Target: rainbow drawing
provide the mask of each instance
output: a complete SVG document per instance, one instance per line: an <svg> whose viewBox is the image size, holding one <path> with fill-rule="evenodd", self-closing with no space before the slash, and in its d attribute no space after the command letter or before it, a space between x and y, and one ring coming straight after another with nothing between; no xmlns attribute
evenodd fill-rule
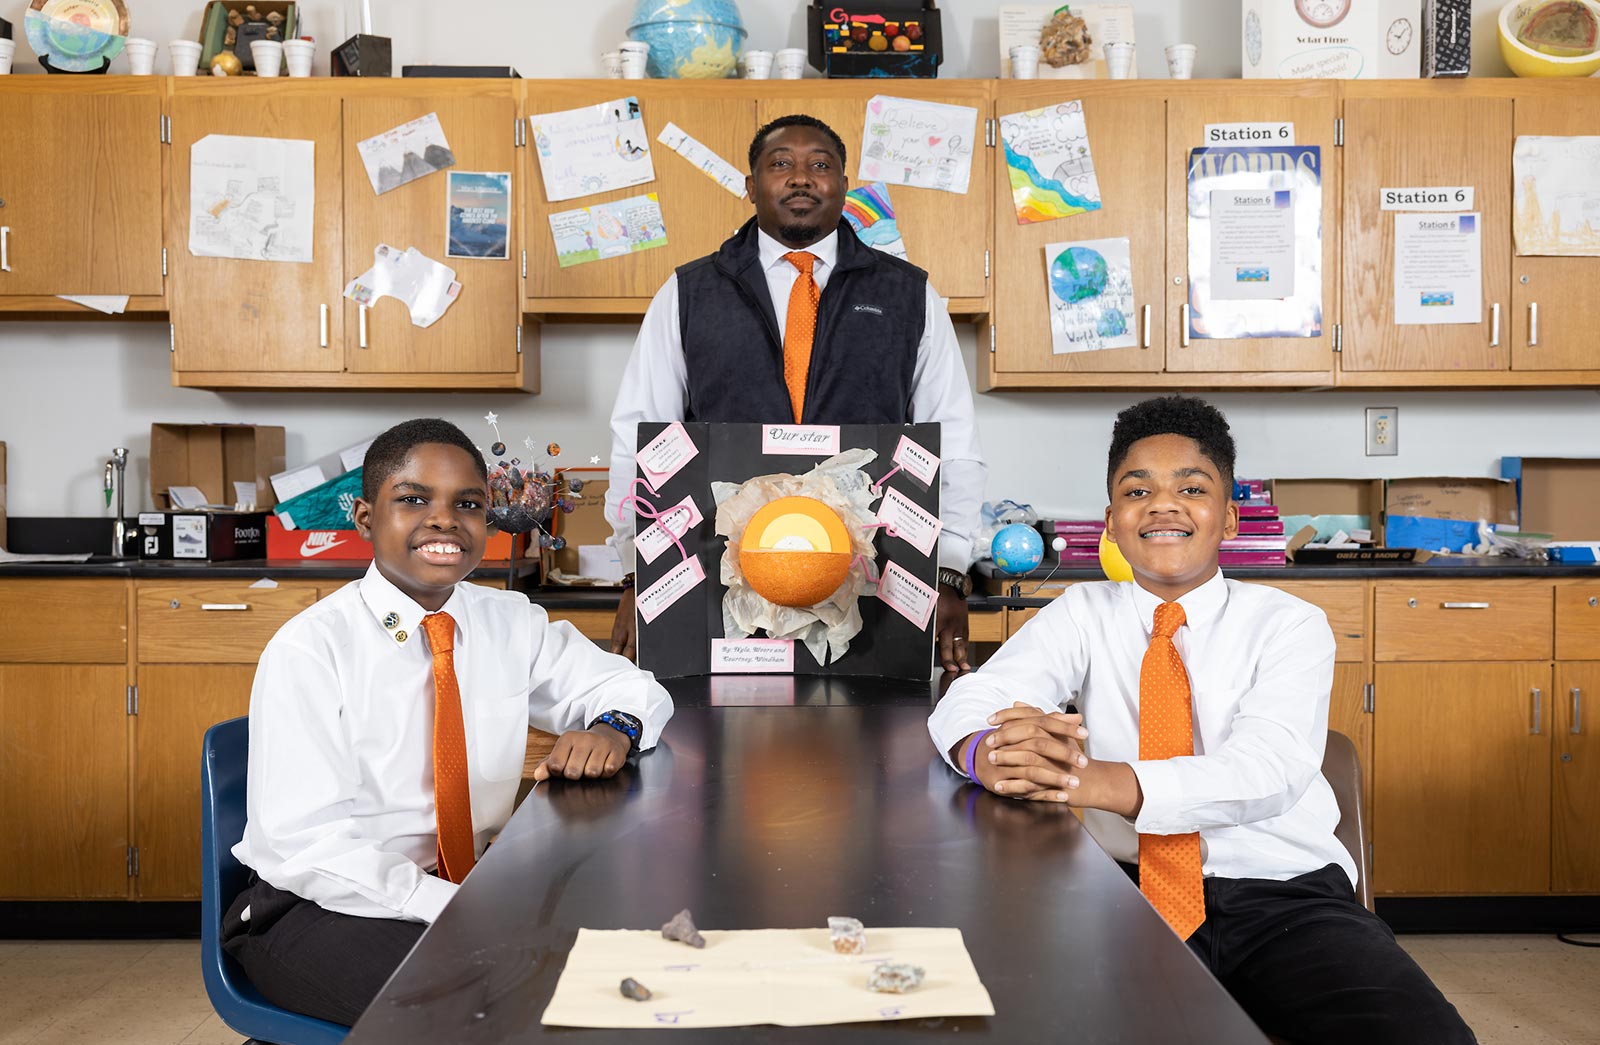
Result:
<svg viewBox="0 0 1600 1045"><path fill-rule="evenodd" d="M1101 200L1080 102L1074 101L1002 117L1002 143L1019 224L1039 223L1100 209Z"/></svg>
<svg viewBox="0 0 1600 1045"><path fill-rule="evenodd" d="M861 240L869 246L905 260L906 253L886 184L878 182L851 189L846 195L843 215Z"/></svg>

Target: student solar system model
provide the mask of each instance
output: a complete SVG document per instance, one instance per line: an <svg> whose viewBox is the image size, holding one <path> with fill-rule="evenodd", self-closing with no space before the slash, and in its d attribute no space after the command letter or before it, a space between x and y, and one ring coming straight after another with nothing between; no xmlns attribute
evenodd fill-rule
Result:
<svg viewBox="0 0 1600 1045"><path fill-rule="evenodd" d="M636 480L622 507L636 512L638 655L640 665L664 677L704 674L843 674L926 679L931 665L939 530L939 425L774 425L677 422L640 424Z"/></svg>
<svg viewBox="0 0 1600 1045"><path fill-rule="evenodd" d="M565 540L551 532L550 525L555 512L570 513L575 507L568 495L581 491L581 480L555 478L553 465L535 455L537 445L532 437L525 438L523 444L532 461L525 465L520 457L507 457L509 450L500 433L497 413L489 412L483 419L493 429L495 437L485 458L488 470L489 518L496 528L512 535L511 576L514 581L516 560L525 556L532 533L537 532L540 547L558 551L565 547ZM562 452L559 444L551 442L544 447L544 457L552 460ZM520 547L516 535L524 535Z"/></svg>

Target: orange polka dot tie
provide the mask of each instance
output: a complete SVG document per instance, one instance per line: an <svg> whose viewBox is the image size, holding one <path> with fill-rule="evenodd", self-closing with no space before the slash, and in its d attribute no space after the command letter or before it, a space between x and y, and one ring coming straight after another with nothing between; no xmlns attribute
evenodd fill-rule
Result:
<svg viewBox="0 0 1600 1045"><path fill-rule="evenodd" d="M432 652L435 693L434 747L433 751L439 874L448 881L459 883L468 875L475 863L466 742L461 697L454 665L453 653L455 622L449 614L440 612L425 616L422 621Z"/></svg>
<svg viewBox="0 0 1600 1045"><path fill-rule="evenodd" d="M812 273L815 256L807 252L788 252L783 257L797 268L798 275L792 287L787 309L784 340L784 377L792 405L794 424L802 423L805 394L816 325L816 319L820 294Z"/></svg>
<svg viewBox="0 0 1600 1045"><path fill-rule="evenodd" d="M1139 759L1160 760L1194 754L1191 691L1186 669L1172 638L1187 619L1181 604L1165 601L1155 609L1151 641L1141 665ZM1176 835L1139 834L1140 890L1180 938L1187 940L1205 919L1200 840L1198 833Z"/></svg>

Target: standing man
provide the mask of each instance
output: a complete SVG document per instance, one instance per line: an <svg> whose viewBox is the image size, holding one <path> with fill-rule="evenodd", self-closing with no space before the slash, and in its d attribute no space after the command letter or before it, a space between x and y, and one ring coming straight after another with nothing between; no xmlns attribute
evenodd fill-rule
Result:
<svg viewBox="0 0 1600 1045"><path fill-rule="evenodd" d="M613 630L612 651L635 657L636 625L633 585L635 518L618 510L635 477L636 425L645 421L846 424L942 423L937 650L945 671L968 671L966 598L972 585L967 574L987 475L975 429L970 388L948 312L923 270L863 244L841 217L848 186L845 145L830 127L809 115L787 115L759 129L749 148L746 188L757 213L714 253L680 267L653 298L620 385L611 420L613 446L606 509L628 580Z"/></svg>

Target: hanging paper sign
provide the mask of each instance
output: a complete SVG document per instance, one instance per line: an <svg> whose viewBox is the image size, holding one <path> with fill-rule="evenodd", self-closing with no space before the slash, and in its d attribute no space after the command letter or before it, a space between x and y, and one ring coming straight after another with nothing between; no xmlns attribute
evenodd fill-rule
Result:
<svg viewBox="0 0 1600 1045"><path fill-rule="evenodd" d="M876 596L920 629L926 629L937 602L937 592L903 569L897 563L888 562L879 581Z"/></svg>
<svg viewBox="0 0 1600 1045"><path fill-rule="evenodd" d="M834 456L840 452L840 426L822 425L768 425L763 428L762 439L762 454L797 454L821 456Z"/></svg>
<svg viewBox="0 0 1600 1045"><path fill-rule="evenodd" d="M1424 187L1382 188L1380 198L1381 210L1389 211L1461 212L1474 210L1475 190L1474 186L1449 186L1445 187Z"/></svg>
<svg viewBox="0 0 1600 1045"><path fill-rule="evenodd" d="M908 437L902 436L892 456L894 462L925 485L931 485L936 477L941 459Z"/></svg>
<svg viewBox="0 0 1600 1045"><path fill-rule="evenodd" d="M898 491L891 488L887 492L877 513L877 520L891 530L894 535L908 542L925 556L931 555L942 527L942 521L937 517L921 509Z"/></svg>
<svg viewBox="0 0 1600 1045"><path fill-rule="evenodd" d="M701 583L706 576L697 555L686 559L637 596L636 607L646 623L651 623L677 601Z"/></svg>
<svg viewBox="0 0 1600 1045"><path fill-rule="evenodd" d="M674 423L665 430L635 455L636 461L651 484L658 487L679 471L700 452L681 423Z"/></svg>
<svg viewBox="0 0 1600 1045"><path fill-rule="evenodd" d="M1293 122L1243 122L1234 123L1206 124L1204 128L1204 144L1209 147L1235 144L1295 146L1295 131Z"/></svg>
<svg viewBox="0 0 1600 1045"><path fill-rule="evenodd" d="M648 563L653 563L664 551L675 546L674 535L679 538L704 520L691 494L664 513L651 525L639 534L635 540L636 552Z"/></svg>

